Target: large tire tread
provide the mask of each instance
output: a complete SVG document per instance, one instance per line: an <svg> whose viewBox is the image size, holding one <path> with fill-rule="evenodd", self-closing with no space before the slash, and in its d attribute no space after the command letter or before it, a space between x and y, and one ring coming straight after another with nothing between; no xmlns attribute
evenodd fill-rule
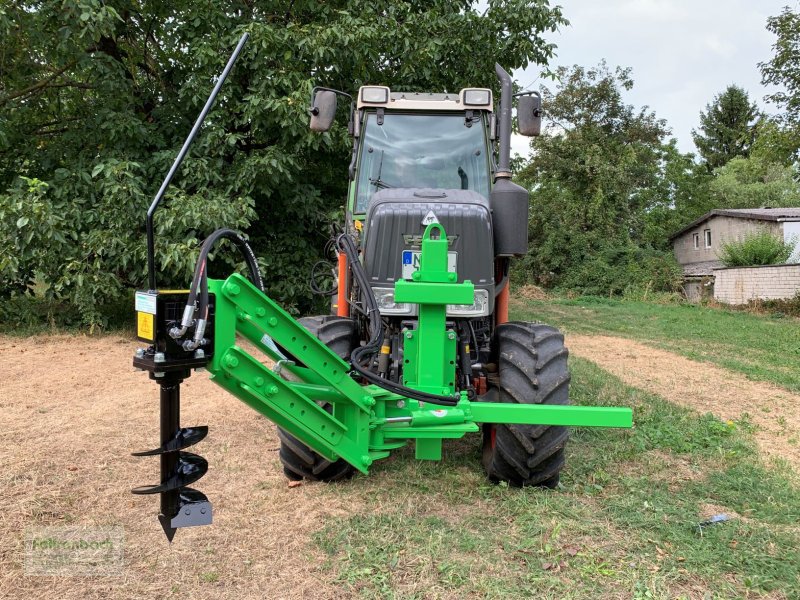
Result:
<svg viewBox="0 0 800 600"><path fill-rule="evenodd" d="M518 322L508 322L497 327L492 344L492 358L498 368L497 401L520 404L568 405L569 401L568 388L570 377L567 364L568 352L564 345L563 335L555 328L547 325ZM533 486L555 487L558 483L561 470L564 465L564 449L570 433L567 427L538 425L495 425L493 437L491 427L485 428L484 451L484 465L490 480L497 482L504 481L513 486Z"/></svg>

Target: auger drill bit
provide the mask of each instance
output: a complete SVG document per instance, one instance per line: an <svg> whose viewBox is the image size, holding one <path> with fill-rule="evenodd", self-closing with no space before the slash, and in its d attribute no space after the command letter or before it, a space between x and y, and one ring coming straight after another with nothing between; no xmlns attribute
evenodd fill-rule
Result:
<svg viewBox="0 0 800 600"><path fill-rule="evenodd" d="M177 528L211 524L212 512L211 504L203 493L187 487L202 478L208 470L208 463L202 456L182 451L205 438L208 432L208 426L180 428L180 385L182 378L179 373L165 373L160 382L160 417L161 447L151 450L133 453L134 456L161 456L161 480L159 484L141 486L133 489L132 493L139 495L160 494L160 509L159 520L169 541L173 539Z"/></svg>

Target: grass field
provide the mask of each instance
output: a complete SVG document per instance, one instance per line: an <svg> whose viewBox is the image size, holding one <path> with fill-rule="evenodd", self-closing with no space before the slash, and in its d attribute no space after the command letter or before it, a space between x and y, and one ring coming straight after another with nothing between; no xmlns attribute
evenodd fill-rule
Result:
<svg viewBox="0 0 800 600"><path fill-rule="evenodd" d="M742 373L755 380L769 381L793 391L800 391L800 320L791 317L754 315L742 312L689 304L659 304L598 298L580 298L572 300L564 299L540 300L514 300L511 305L512 317L523 320L538 320L558 326L567 332L615 335L643 341L696 360L712 362L728 369Z"/></svg>
<svg viewBox="0 0 800 600"><path fill-rule="evenodd" d="M800 563L800 492L790 470L762 464L748 438L747 425L721 422L711 415L700 416L625 385L586 361L573 360L573 397L577 403L634 406L636 427L632 432L576 430L570 447L567 470L558 491L514 490L487 484L480 472L476 446L461 442L442 464L414 463L408 455L387 464L376 478L365 479L360 496L362 507L356 515L335 519L314 535L314 541L327 555L327 565L338 583L365 598L437 597L652 598L701 597L730 598L773 594L775 598L799 595L798 570ZM697 523L719 511L734 515L732 522L700 530ZM353 491L348 485L333 487L330 492L346 499Z"/></svg>
<svg viewBox="0 0 800 600"><path fill-rule="evenodd" d="M87 337L0 338L0 412L6 439L0 445L0 496L5 516L0 522L0 598L159 598L644 598L800 598L800 478L788 463L759 455L751 420L727 421L701 407L681 406L627 384L590 361L571 356L573 403L634 407L633 430L573 430L561 486L557 490L517 489L488 484L481 468L477 435L445 444L445 459L438 463L414 461L412 447L374 465L370 476L332 485L308 484L289 489L277 459L277 439L270 424L197 374L183 390L186 421L211 425L211 434L196 449L210 461L210 472L197 486L215 502L215 525L182 531L168 546L155 520L156 502L130 496L129 488L150 481L156 464L127 454L148 446L158 428L156 389L143 375L131 372L129 360L136 343L119 336ZM782 359L791 338L776 325L797 328L796 322L674 306L621 303L515 301L515 317L539 318L565 326L566 331L627 336L683 354L696 351L723 325L728 332L713 355L697 357L736 371L736 345L756 371L747 375L778 382L773 373L792 375L798 358ZM125 567L117 577L31 577L23 572L22 537L29 526L62 524L117 525L125 530ZM729 515L729 522L700 529L697 524L720 512ZM691 332L697 341L681 345L681 336ZM780 340L773 347L759 336Z"/></svg>

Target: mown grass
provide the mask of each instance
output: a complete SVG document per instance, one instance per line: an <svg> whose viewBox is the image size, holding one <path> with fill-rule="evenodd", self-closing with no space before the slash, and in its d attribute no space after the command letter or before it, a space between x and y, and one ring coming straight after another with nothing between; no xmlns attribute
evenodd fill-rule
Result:
<svg viewBox="0 0 800 600"><path fill-rule="evenodd" d="M582 404L634 406L636 427L631 431L575 429L569 448L568 462L559 490L516 489L488 484L481 470L476 437L450 444L442 463L415 462L410 451L377 466L370 477L326 488L326 494L351 500L354 514L331 520L313 539L328 559L317 567L333 574L348 593L367 598L487 597L492 598L642 598L699 597L720 598L800 595L800 526L800 487L789 469L761 463L751 442L747 423L726 424L709 415L701 416L630 387L590 363L573 358L573 401ZM729 512L731 521L699 530L698 523L712 512Z"/></svg>
<svg viewBox="0 0 800 600"><path fill-rule="evenodd" d="M533 300L514 300L511 305L513 318L524 320L539 320L559 327L567 332L614 335L634 339L681 354L692 359L711 362L731 370L739 372L754 380L768 381L794 391L800 391L800 319L776 316L763 316L728 310L688 304L662 304L595 298Z"/></svg>

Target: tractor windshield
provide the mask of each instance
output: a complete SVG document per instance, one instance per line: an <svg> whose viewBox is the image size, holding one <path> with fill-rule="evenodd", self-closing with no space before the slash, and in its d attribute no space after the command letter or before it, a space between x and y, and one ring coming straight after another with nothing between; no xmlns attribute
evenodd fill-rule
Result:
<svg viewBox="0 0 800 600"><path fill-rule="evenodd" d="M464 113L450 114L399 114L385 113L382 125L378 125L376 113L367 115L361 146L357 192L354 213L366 213L371 197L377 190L394 187L421 188L468 189L489 197L489 167L484 127L480 117L467 128Z"/></svg>

